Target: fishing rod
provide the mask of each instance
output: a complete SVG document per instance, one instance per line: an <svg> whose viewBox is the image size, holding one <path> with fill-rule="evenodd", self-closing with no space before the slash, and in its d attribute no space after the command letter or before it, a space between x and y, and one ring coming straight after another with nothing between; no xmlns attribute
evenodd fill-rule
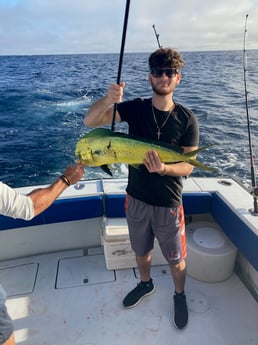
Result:
<svg viewBox="0 0 258 345"><path fill-rule="evenodd" d="M160 45L159 39L159 35L156 30L155 28L155 24L153 24L153 27L155 35L157 40L158 46L159 48L163 47Z"/></svg>
<svg viewBox="0 0 258 345"><path fill-rule="evenodd" d="M251 214L258 216L258 206L257 202L258 196L258 186L256 186L256 182L255 169L253 152L252 145L252 141L250 123L249 111L248 102L247 80L246 76L247 70L247 59L246 44L247 26L248 14L246 15L245 24L244 34L243 51L243 60L244 80L245 102L246 111L247 119L248 132L249 148L250 155L251 173L252 186L252 190L251 194L253 195L253 199L254 209L249 210Z"/></svg>
<svg viewBox="0 0 258 345"><path fill-rule="evenodd" d="M123 29L121 45L120 52L119 62L117 78L117 83L119 86L120 82L120 81L122 66L124 51L125 42L126 36L127 27L128 19L129 14L130 0L127 0L126 5L124 18L124 22ZM111 130L114 131L115 129L115 119L117 108L117 103L115 103L114 106L112 122L111 126Z"/></svg>

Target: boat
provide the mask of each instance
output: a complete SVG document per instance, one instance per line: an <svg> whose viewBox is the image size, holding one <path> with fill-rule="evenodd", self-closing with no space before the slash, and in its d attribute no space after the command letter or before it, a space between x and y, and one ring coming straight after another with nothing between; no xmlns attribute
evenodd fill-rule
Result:
<svg viewBox="0 0 258 345"><path fill-rule="evenodd" d="M0 216L0 280L7 293L7 308L14 322L15 336L17 345L102 345L106 344L119 345L139 344L144 345L189 345L205 344L214 345L256 345L258 340L258 249L258 218L252 211L254 197L245 186L234 179L226 177L189 177L183 181L183 205L185 210L188 257L187 266L186 294L189 313L189 324L181 331L173 326L173 284L167 264L163 258L156 242L153 250L152 275L156 289L154 294L147 297L135 308L123 309L122 299L139 281L139 274L130 244L124 209L127 179L110 179L82 180L75 185L68 187L52 206L31 221L26 221ZM36 186L17 188L20 193L27 194L36 187Z"/></svg>

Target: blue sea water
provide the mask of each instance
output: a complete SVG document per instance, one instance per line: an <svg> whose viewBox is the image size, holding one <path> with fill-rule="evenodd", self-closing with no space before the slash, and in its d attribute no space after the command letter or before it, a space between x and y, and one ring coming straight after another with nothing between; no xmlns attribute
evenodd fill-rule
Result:
<svg viewBox="0 0 258 345"><path fill-rule="evenodd" d="M83 125L84 114L95 100L105 94L111 81L116 83L119 58L119 54L89 54L85 55L10 56L0 56L0 180L14 187L51 183L68 165L73 164L75 157L74 152L76 143L81 136L90 130ZM198 159L211 166L218 168L218 173L208 173L195 169L192 176L231 176L251 185L249 144L244 86L243 53L239 51L225 51L217 52L184 52L185 65L182 82L177 88L174 95L175 100L192 109L198 117L200 128L200 145L215 143L210 149L199 154ZM126 82L124 99L151 96L151 91L147 78L148 69L147 62L149 53L125 53L123 61L121 80ZM258 165L258 50L247 51L247 71L248 107L254 163ZM108 178L99 168L85 168L85 179L92 179L101 177ZM114 177L127 177L127 167L122 164L114 172ZM117 124L116 130L126 131L125 124Z"/></svg>

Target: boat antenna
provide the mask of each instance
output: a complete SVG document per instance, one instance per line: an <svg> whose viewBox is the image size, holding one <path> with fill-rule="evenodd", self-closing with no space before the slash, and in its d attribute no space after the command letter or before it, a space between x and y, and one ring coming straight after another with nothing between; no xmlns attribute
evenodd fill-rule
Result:
<svg viewBox="0 0 258 345"><path fill-rule="evenodd" d="M159 37L160 36L157 32L155 26L155 24L153 24L153 28L157 41L159 49L160 48L162 48L161 44L160 46Z"/></svg>
<svg viewBox="0 0 258 345"><path fill-rule="evenodd" d="M126 36L127 27L128 19L129 14L130 0L127 0L126 3L125 13L124 17L124 21L122 37L120 52L119 62L117 78L117 84L121 84L120 83L121 72L123 59L125 42ZM113 113L113 117L111 126L111 130L114 131L115 129L115 120L117 108L117 103L115 103L114 106Z"/></svg>
<svg viewBox="0 0 258 345"><path fill-rule="evenodd" d="M256 182L255 169L253 152L252 145L251 131L250 124L249 112L248 101L247 80L246 78L247 68L247 59L246 44L247 26L248 14L246 14L245 25L244 34L243 55L243 60L244 80L245 102L246 111L247 119L248 133L249 145L250 159L251 167L251 171L252 189L251 193L253 196L254 209L250 209L249 212L253 215L258 216L258 206L257 202L258 196L258 186L256 186Z"/></svg>

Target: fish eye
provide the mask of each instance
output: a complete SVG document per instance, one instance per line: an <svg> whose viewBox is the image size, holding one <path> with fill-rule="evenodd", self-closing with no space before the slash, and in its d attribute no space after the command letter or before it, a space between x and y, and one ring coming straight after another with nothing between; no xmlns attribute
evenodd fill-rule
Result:
<svg viewBox="0 0 258 345"><path fill-rule="evenodd" d="M94 154L99 155L101 155L102 151L100 150L96 150L95 149Z"/></svg>

